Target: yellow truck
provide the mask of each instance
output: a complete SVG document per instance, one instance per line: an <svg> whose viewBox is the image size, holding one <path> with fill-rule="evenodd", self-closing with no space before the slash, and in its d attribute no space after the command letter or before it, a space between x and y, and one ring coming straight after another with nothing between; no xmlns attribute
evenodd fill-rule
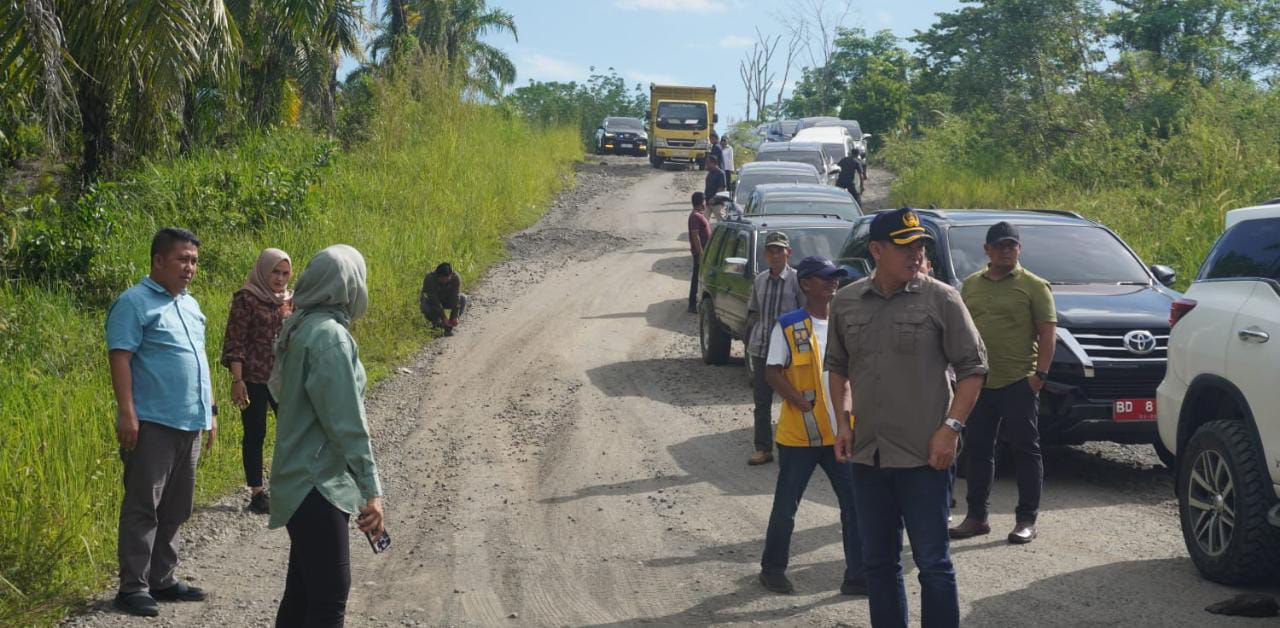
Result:
<svg viewBox="0 0 1280 628"><path fill-rule="evenodd" d="M667 161L696 163L700 168L704 167L705 157L710 149L709 135L718 119L715 109L716 86L705 87L658 85L650 83L650 162L655 167L660 167Z"/></svg>

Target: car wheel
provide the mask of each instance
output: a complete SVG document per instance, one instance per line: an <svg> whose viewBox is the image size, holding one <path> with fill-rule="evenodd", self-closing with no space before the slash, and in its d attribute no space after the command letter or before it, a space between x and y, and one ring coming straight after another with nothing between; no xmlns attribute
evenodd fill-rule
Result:
<svg viewBox="0 0 1280 628"><path fill-rule="evenodd" d="M1178 494L1180 521L1185 543L1195 565L1207 579L1223 584L1235 585L1259 582L1275 574L1280 563L1280 534L1267 522L1267 512L1276 500L1266 466L1253 442L1248 425L1238 421L1214 421L1201 426L1192 437L1183 454L1178 472Z"/></svg>
<svg viewBox="0 0 1280 628"><path fill-rule="evenodd" d="M1153 444L1156 455L1164 466L1171 471L1177 468L1175 455L1165 447L1161 440L1157 439Z"/></svg>
<svg viewBox="0 0 1280 628"><path fill-rule="evenodd" d="M699 329L700 347L704 363L711 365L722 365L728 362L730 350L731 338L716 318L714 311L714 303L709 299L703 299L699 308Z"/></svg>

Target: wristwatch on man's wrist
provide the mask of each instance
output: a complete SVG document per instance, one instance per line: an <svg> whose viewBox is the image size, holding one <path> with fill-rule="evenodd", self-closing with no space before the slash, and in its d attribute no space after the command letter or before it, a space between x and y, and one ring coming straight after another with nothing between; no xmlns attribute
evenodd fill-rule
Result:
<svg viewBox="0 0 1280 628"><path fill-rule="evenodd" d="M964 426L962 422L956 419L948 417L944 421L944 425L954 431L958 434L963 432Z"/></svg>
<svg viewBox="0 0 1280 628"><path fill-rule="evenodd" d="M1048 377L1048 373L1044 371L1036 371L1034 375L1041 381L1043 382L1047 381Z"/></svg>

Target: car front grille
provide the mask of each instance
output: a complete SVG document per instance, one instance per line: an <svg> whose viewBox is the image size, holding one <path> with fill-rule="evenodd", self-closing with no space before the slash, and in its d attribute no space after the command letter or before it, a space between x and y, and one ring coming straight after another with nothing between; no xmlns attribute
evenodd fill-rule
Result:
<svg viewBox="0 0 1280 628"><path fill-rule="evenodd" d="M1085 352L1096 364L1109 362L1118 363L1164 363L1167 359L1169 332L1168 328L1133 328L1131 329L1079 329L1069 331ZM1138 352L1134 348L1142 348L1142 332L1148 332L1155 342L1146 353ZM1136 335L1127 342L1125 338L1132 333Z"/></svg>
<svg viewBox="0 0 1280 628"><path fill-rule="evenodd" d="M691 148L695 146L696 140L686 139L668 139L666 144L670 147L677 148Z"/></svg>
<svg viewBox="0 0 1280 628"><path fill-rule="evenodd" d="M1067 375L1055 373L1052 377L1054 383L1078 388L1085 397L1092 400L1143 399L1156 397L1156 390L1164 377L1164 368L1147 368L1137 369L1097 369L1093 378L1085 378L1078 375Z"/></svg>

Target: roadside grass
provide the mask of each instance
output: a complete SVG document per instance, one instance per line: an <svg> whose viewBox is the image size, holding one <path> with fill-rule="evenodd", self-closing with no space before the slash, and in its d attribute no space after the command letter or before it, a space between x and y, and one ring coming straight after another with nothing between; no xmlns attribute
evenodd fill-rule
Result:
<svg viewBox="0 0 1280 628"><path fill-rule="evenodd" d="M291 253L298 274L312 254L333 243L347 243L364 252L369 268L370 314L352 326L372 383L387 377L393 366L432 337L417 309L416 295L424 273L440 261L451 260L467 282L503 255L502 235L534 223L555 193L572 182L572 163L583 156L580 138L574 128L535 129L497 108L466 102L434 70L414 69L394 82L377 82L368 139L347 152L336 152L328 140L304 131L286 129L247 139L234 147L141 166L110 192L118 210L95 270L96 287L72 288L50 280L0 283L0 505L0 625L50 625L109 583L114 573L121 470L114 437L114 404L106 368L103 328L106 299L147 273L150 236L159 225L193 226L202 241L201 268L191 288L208 319L207 350L213 370L215 396L228 409L230 377L217 362L230 299L262 247L277 246ZM196 503L207 504L241 485L239 413L231 409L220 416L218 446L200 460ZM237 186L268 190L266 196L227 190ZM266 219L225 219L237 210Z"/></svg>
<svg viewBox="0 0 1280 628"><path fill-rule="evenodd" d="M957 116L912 138L892 138L880 156L897 176L891 189L894 206L957 208L1050 208L1071 210L1111 227L1135 249L1147 264L1168 264L1178 272L1177 287L1184 290L1222 230L1224 214L1231 209L1253 205L1280 194L1280 136L1274 132L1280 122L1277 96L1262 96L1265 102L1234 100L1232 96L1209 94L1189 106L1185 116L1174 122L1166 138L1150 133L1117 133L1104 128L1086 129L1070 146L1038 160L1018 153Z"/></svg>

